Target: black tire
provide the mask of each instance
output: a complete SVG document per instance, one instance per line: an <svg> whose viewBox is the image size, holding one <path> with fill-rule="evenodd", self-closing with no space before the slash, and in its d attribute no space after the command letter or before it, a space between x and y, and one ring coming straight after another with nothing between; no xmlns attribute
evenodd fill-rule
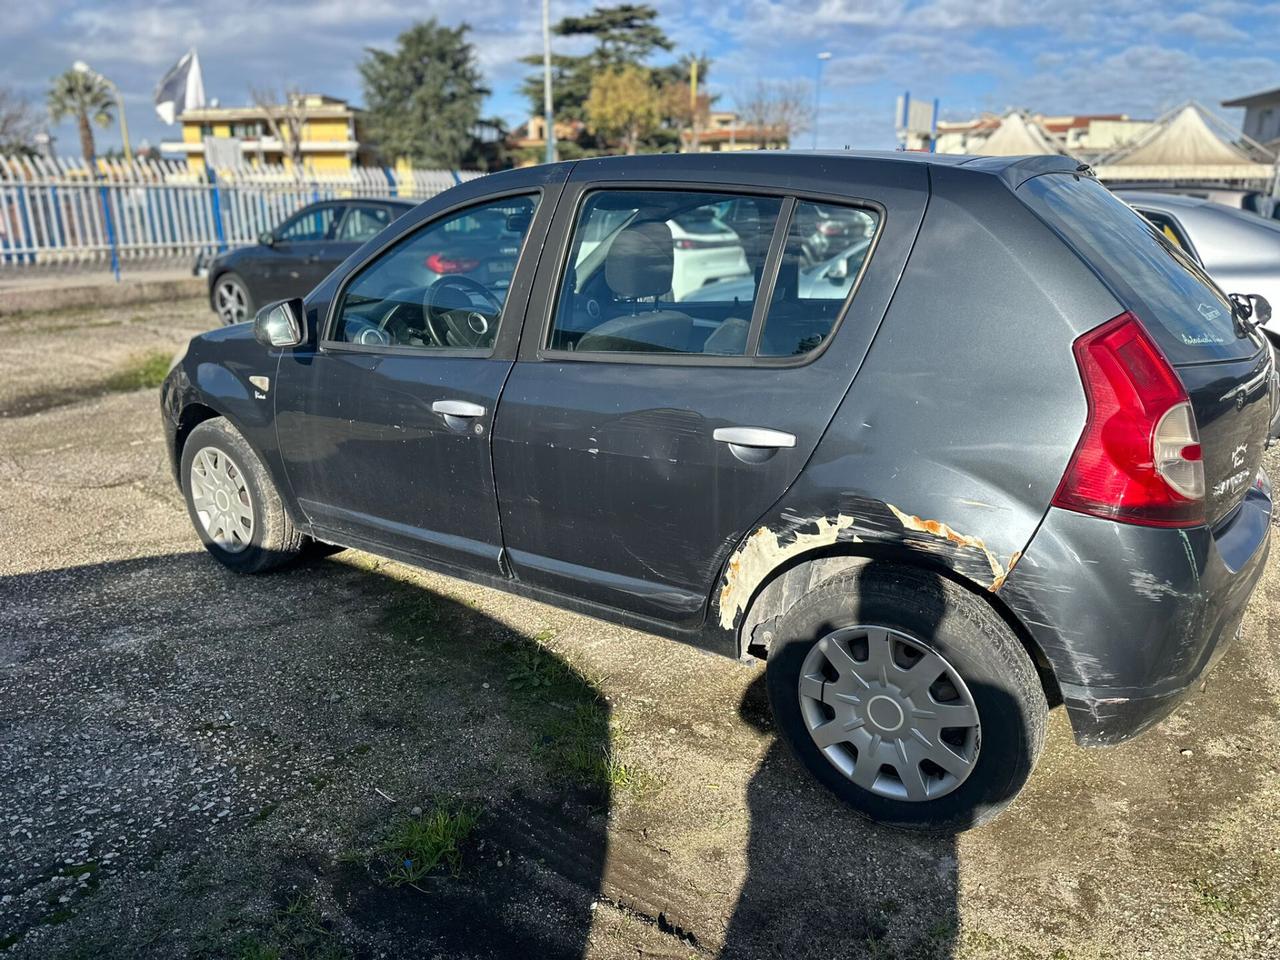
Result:
<svg viewBox="0 0 1280 960"><path fill-rule="evenodd" d="M224 325L253 320L256 309L256 304L247 284L241 276L233 271L227 271L216 278L212 286L211 295L211 306Z"/></svg>
<svg viewBox="0 0 1280 960"><path fill-rule="evenodd" d="M298 559L309 539L298 531L285 509L280 496L260 459L241 435L226 419L219 417L202 422L192 430L183 447L181 462L181 480L184 496L192 522L206 549L227 567L242 573L259 573L280 567ZM202 453L207 453L210 461L220 466L226 457L226 470L233 477L243 480L252 522L248 536L241 539L226 538L234 543L230 549L215 540L201 518L193 493L193 466Z"/></svg>
<svg viewBox="0 0 1280 960"><path fill-rule="evenodd" d="M1031 774L1043 746L1048 707L1038 674L1022 643L985 601L943 577L913 568L874 562L831 578L809 592L779 619L767 660L766 685L776 725L795 758L823 784L862 815L882 824L923 831L958 832L992 820L1016 797ZM859 625L888 628L922 642L947 661L967 686L978 716L978 744L970 772L951 792L917 802L884 796L858 785L838 769L811 737L800 702L801 668L814 645L834 631Z"/></svg>

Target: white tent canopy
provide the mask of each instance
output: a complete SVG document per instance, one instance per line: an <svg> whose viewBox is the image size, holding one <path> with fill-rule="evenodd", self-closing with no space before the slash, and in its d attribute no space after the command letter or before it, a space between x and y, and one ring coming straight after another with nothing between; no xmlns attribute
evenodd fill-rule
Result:
<svg viewBox="0 0 1280 960"><path fill-rule="evenodd" d="M1102 159L1096 171L1101 180L1246 180L1265 179L1274 175L1274 159L1254 143L1233 143L1225 123L1193 103L1188 103L1167 115L1155 124L1149 132L1135 142Z"/></svg>
<svg viewBox="0 0 1280 960"><path fill-rule="evenodd" d="M996 129L978 149L982 155L997 156L1047 155L1059 154L1063 151L1054 145L1038 124L1028 121L1022 114L1015 111L1006 115Z"/></svg>

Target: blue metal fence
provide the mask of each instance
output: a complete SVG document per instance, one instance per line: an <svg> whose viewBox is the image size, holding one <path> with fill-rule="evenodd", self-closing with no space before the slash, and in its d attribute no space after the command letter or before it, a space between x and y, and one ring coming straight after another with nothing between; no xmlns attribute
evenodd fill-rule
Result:
<svg viewBox="0 0 1280 960"><path fill-rule="evenodd" d="M179 258L254 242L259 233L273 227L299 207L316 199L395 196L423 200L479 173L468 171L357 168L345 174L294 174L281 167L221 170L216 174L190 169L184 161L99 161L95 171L78 160L0 156L0 270L47 264L110 264L113 268L141 261Z"/></svg>

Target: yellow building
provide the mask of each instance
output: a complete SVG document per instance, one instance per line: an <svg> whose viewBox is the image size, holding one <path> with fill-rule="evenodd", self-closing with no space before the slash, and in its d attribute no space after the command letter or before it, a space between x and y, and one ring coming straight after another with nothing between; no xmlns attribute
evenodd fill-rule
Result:
<svg viewBox="0 0 1280 960"><path fill-rule="evenodd" d="M267 110L259 106L229 107L216 106L185 111L179 118L182 128L182 140L162 143L161 150L167 155L183 154L192 170L204 170L208 152L233 158L238 154L240 162L251 165L289 164L280 140L272 134ZM287 140L290 135L287 117L300 116L300 140L303 165L316 173L344 173L357 165L366 151L361 144L361 111L343 100L318 94L301 94L290 105L271 108L281 135ZM215 158L215 167L225 163Z"/></svg>

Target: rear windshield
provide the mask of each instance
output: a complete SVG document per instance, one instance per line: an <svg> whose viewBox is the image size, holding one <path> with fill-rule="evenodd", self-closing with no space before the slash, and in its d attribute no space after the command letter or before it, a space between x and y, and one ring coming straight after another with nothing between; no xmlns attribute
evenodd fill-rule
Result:
<svg viewBox="0 0 1280 960"><path fill-rule="evenodd" d="M1065 238L1098 273L1127 308L1139 317L1173 364L1233 359L1252 356L1258 348L1256 343L1237 332L1230 302L1194 261L1164 239L1146 220L1094 180L1069 174L1046 174L1027 181L1018 191L1026 203Z"/></svg>

